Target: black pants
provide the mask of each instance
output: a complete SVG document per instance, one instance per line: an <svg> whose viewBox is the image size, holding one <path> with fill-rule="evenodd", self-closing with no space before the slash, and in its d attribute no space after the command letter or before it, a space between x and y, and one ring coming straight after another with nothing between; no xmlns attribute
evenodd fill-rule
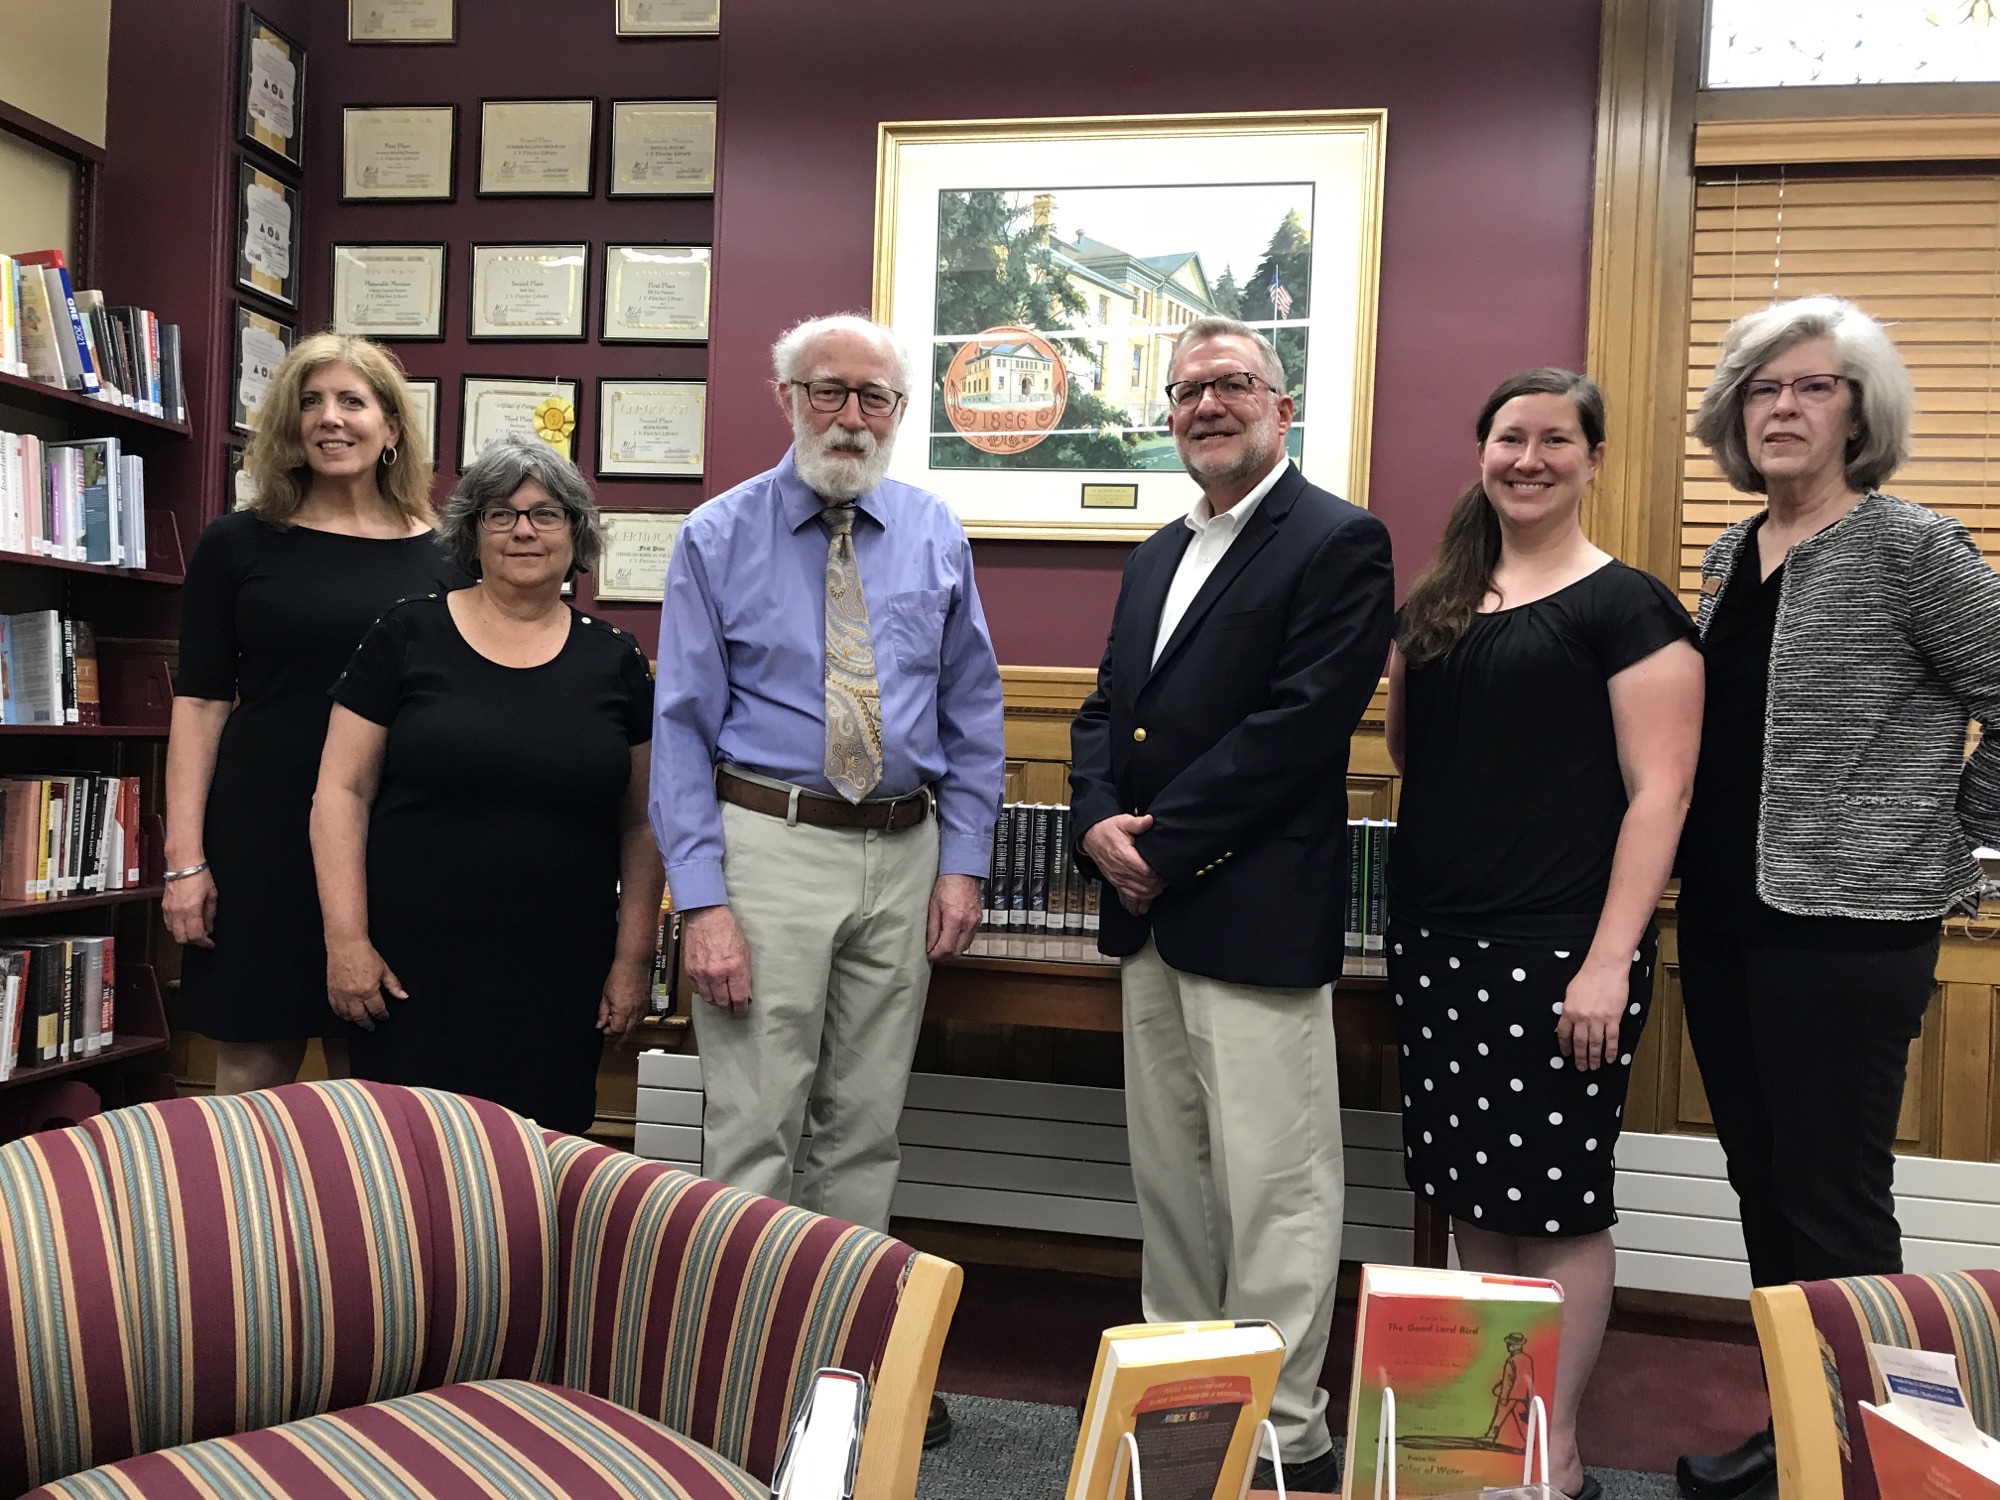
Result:
<svg viewBox="0 0 2000 1500"><path fill-rule="evenodd" d="M1770 945L1685 924L1679 934L1680 972L1688 1030L1738 1203L1754 1285L1902 1271L1902 1245L1892 1194L1894 1136L1904 1090L1908 1051L1934 990L1938 940L1890 951L1844 952Z"/></svg>

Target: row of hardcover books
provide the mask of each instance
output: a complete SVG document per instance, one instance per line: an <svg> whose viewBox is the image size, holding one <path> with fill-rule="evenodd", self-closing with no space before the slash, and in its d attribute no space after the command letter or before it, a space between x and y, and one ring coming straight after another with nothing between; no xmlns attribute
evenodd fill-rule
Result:
<svg viewBox="0 0 2000 1500"><path fill-rule="evenodd" d="M0 432L0 550L113 566L140 568L147 567L144 464L138 455L124 452L117 437L104 437L58 442L27 434Z"/></svg>
<svg viewBox="0 0 2000 1500"><path fill-rule="evenodd" d="M101 292L75 288L61 251L46 250L0 257L0 370L176 422L187 420L179 327L162 323L150 309L108 306Z"/></svg>
<svg viewBox="0 0 2000 1500"><path fill-rule="evenodd" d="M38 902L135 887L142 884L139 777L74 773L0 778L0 901Z"/></svg>
<svg viewBox="0 0 2000 1500"><path fill-rule="evenodd" d="M17 1067L66 1062L107 1050L114 1041L115 1005L115 942L110 936L56 936L23 940L0 949L0 1079L11 1077Z"/></svg>
<svg viewBox="0 0 2000 1500"><path fill-rule="evenodd" d="M1387 869L1396 823L1385 820L1348 820L1348 894L1344 925L1343 973L1361 977L1386 975Z"/></svg>
<svg viewBox="0 0 2000 1500"><path fill-rule="evenodd" d="M1071 809L1066 805L1010 803L1003 806L995 826L990 874L986 884L982 930L1038 935L1095 933L1099 928L1100 882L1081 873L1071 853Z"/></svg>
<svg viewBox="0 0 2000 1500"><path fill-rule="evenodd" d="M88 622L66 618L55 610L40 610L0 616L0 725L98 725L102 717L96 637Z"/></svg>

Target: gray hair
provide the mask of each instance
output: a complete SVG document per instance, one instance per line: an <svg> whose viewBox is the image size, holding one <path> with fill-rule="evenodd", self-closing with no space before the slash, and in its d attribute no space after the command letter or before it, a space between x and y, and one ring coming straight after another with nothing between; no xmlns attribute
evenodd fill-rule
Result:
<svg viewBox="0 0 2000 1500"><path fill-rule="evenodd" d="M812 345L823 335L835 332L858 333L874 339L893 357L898 369L901 390L907 395L916 389L916 372L908 351L891 329L868 318L855 314L840 314L805 320L789 328L771 347L775 377L780 383L811 378L804 360Z"/></svg>
<svg viewBox="0 0 2000 1500"><path fill-rule="evenodd" d="M601 556L605 534L589 486L574 464L541 439L508 433L491 440L461 476L444 509L440 524L440 539L449 556L469 577L480 577L479 513L488 507L509 502L526 481L535 479L568 514L573 553L572 573L592 571Z"/></svg>
<svg viewBox="0 0 2000 1500"><path fill-rule="evenodd" d="M1197 342L1223 337L1233 337L1247 340L1258 350L1261 375L1280 396L1288 392L1287 375L1281 358L1274 344L1261 332L1240 320L1219 315L1211 315L1195 319L1180 331L1169 368L1170 377L1182 350Z"/></svg>
<svg viewBox="0 0 2000 1500"><path fill-rule="evenodd" d="M1864 492L1876 489L1908 459L1914 422L1914 391L1907 368L1882 325L1846 299L1822 295L1779 302L1735 320L1725 334L1715 372L1695 415L1692 432L1710 451L1734 488L1747 493L1763 493L1768 486L1749 458L1743 430L1743 389L1759 369L1791 348L1812 338L1830 337L1838 351L1839 371L1850 386L1856 434L1845 447L1845 480L1852 489Z"/></svg>

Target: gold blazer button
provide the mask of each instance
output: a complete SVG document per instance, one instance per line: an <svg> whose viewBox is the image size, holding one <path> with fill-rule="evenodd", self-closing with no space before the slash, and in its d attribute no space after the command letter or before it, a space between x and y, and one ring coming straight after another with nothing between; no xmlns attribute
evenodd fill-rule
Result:
<svg viewBox="0 0 2000 1500"><path fill-rule="evenodd" d="M1142 727L1136 727L1133 732L1133 738L1135 742L1144 742L1147 736L1146 730Z"/></svg>

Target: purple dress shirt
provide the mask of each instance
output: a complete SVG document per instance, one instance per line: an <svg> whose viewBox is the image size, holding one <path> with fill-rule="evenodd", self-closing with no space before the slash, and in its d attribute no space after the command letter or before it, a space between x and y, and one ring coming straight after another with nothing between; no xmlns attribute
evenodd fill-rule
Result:
<svg viewBox="0 0 2000 1500"><path fill-rule="evenodd" d="M824 582L829 536L818 517L825 504L798 476L789 449L779 465L698 507L678 534L668 574L659 643L649 809L675 907L682 910L726 903L722 828L712 769L724 761L831 796L824 766ZM954 513L937 496L892 478L858 499L853 541L875 644L883 724L883 776L871 798L891 798L934 785L940 822L940 873L987 877L992 833L1004 785L1003 706L998 668L975 586L969 543Z"/></svg>

